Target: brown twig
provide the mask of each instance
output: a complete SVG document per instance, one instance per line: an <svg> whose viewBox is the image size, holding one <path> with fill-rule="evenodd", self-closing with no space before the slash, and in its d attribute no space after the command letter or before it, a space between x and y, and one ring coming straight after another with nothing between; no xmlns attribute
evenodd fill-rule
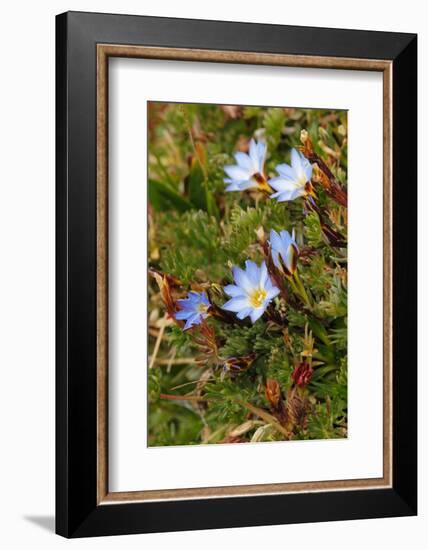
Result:
<svg viewBox="0 0 428 550"><path fill-rule="evenodd" d="M152 369L155 363L157 355L159 351L160 346L163 336L166 324L166 319L164 318L163 322L161 325L155 344L151 358L150 357L149 369Z"/></svg>
<svg viewBox="0 0 428 550"><path fill-rule="evenodd" d="M277 420L275 417L266 411L247 402L243 402L237 401L255 415L258 416L264 420L269 424L270 424L287 438L287 440L290 439L290 435L289 431L284 428Z"/></svg>
<svg viewBox="0 0 428 550"><path fill-rule="evenodd" d="M161 399L173 400L184 401L205 401L207 402L213 400L211 399L205 398L201 396L193 395L183 395L165 394L161 393L160 396Z"/></svg>
<svg viewBox="0 0 428 550"><path fill-rule="evenodd" d="M160 358L156 358L154 362L159 365L180 365L195 364L195 360L192 356L188 358L178 358L174 359L166 358L167 359Z"/></svg>
<svg viewBox="0 0 428 550"><path fill-rule="evenodd" d="M347 207L347 192L341 185L335 177L327 165L314 150L312 142L306 130L302 130L300 137L302 145L301 149L304 155L312 164L316 164L320 172L320 176L319 181L316 177L311 180L314 185L320 184L327 194L336 202L343 207Z"/></svg>
<svg viewBox="0 0 428 550"><path fill-rule="evenodd" d="M329 196L336 202L340 205L346 208L347 206L347 194L346 190L342 187L338 181L334 176L331 171L322 159L314 152L308 157L309 161L316 164L326 177L328 179L329 185L325 183L325 179L321 177L321 181L311 180L315 184L321 184L324 189Z"/></svg>
<svg viewBox="0 0 428 550"><path fill-rule="evenodd" d="M347 243L344 237L337 231L333 228L330 221L323 210L318 206L312 198L307 198L305 202L305 206L306 210L310 212L314 212L318 215L322 232L329 245L335 248L343 248L347 246Z"/></svg>

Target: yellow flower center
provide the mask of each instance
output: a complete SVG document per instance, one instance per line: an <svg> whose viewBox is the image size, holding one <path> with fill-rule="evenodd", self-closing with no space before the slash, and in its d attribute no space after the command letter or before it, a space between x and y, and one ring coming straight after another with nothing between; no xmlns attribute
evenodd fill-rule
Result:
<svg viewBox="0 0 428 550"><path fill-rule="evenodd" d="M206 313L208 309L208 307L210 307L203 303L200 303L197 307L198 312L202 314Z"/></svg>
<svg viewBox="0 0 428 550"><path fill-rule="evenodd" d="M303 186L305 191L307 195L310 195L315 197L315 193L311 182L309 181L307 181Z"/></svg>
<svg viewBox="0 0 428 550"><path fill-rule="evenodd" d="M264 289L256 289L250 294L249 298L250 304L251 302L252 307L256 308L261 307L265 299L266 299L267 293Z"/></svg>
<svg viewBox="0 0 428 550"><path fill-rule="evenodd" d="M260 191L264 191L270 194L271 192L272 194L273 190L267 182L266 178L263 174L259 173L255 173L252 177L255 182L256 182L257 186Z"/></svg>

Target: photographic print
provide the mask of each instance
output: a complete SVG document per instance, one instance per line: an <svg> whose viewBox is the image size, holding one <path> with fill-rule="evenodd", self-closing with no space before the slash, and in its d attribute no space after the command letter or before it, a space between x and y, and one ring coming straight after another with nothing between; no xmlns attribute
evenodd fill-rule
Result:
<svg viewBox="0 0 428 550"><path fill-rule="evenodd" d="M417 515L417 345L416 147L417 101L417 38L415 34L72 12L56 17L56 481L56 533L69 538L409 516Z"/></svg>
<svg viewBox="0 0 428 550"><path fill-rule="evenodd" d="M148 105L148 372L148 446L227 444L347 438L347 110L203 104L186 104L150 101Z"/></svg>

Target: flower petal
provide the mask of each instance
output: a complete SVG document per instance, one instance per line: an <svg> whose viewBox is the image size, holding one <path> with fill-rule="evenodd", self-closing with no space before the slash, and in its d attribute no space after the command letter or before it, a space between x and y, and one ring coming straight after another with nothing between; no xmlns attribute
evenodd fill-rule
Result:
<svg viewBox="0 0 428 550"><path fill-rule="evenodd" d="M303 167L307 180L308 181L311 179L312 175L313 168L310 162L304 156Z"/></svg>
<svg viewBox="0 0 428 550"><path fill-rule="evenodd" d="M292 232L292 236L291 234L292 239L292 243L295 247L297 251L298 254L300 254L300 250L295 237L295 230L293 227Z"/></svg>
<svg viewBox="0 0 428 550"><path fill-rule="evenodd" d="M237 165L231 165L227 166L224 166L224 171L226 172L227 176L233 180L240 181L248 180L250 176L251 178L252 173L251 173L247 170Z"/></svg>
<svg viewBox="0 0 428 550"><path fill-rule="evenodd" d="M296 183L283 178L284 177L277 177L269 180L268 182L271 187L277 191L283 192L284 191L293 191L297 188L298 188Z"/></svg>
<svg viewBox="0 0 428 550"><path fill-rule="evenodd" d="M275 168L278 173L285 178L291 181L295 181L296 179L296 175L292 167L285 163L283 164L277 165Z"/></svg>
<svg viewBox="0 0 428 550"><path fill-rule="evenodd" d="M230 285L225 285L224 290L229 296L234 297L239 297L237 296L245 297L245 291L241 288L238 286L232 284Z"/></svg>
<svg viewBox="0 0 428 550"><path fill-rule="evenodd" d="M223 309L237 313L238 312L249 307L248 298L246 297L235 297L237 298L233 298L227 302L222 306Z"/></svg>
<svg viewBox="0 0 428 550"><path fill-rule="evenodd" d="M292 149L291 154L291 163L292 167L296 174L298 180L306 182L308 179L308 165L310 166L309 162L303 154L299 152L295 149ZM310 169L310 176L312 172L312 166Z"/></svg>
<svg viewBox="0 0 428 550"><path fill-rule="evenodd" d="M271 284L270 288L266 288L267 294L266 300L269 302L274 298L279 295L280 291L278 288L272 285Z"/></svg>
<svg viewBox="0 0 428 550"><path fill-rule="evenodd" d="M200 299L201 303L204 303L206 305L211 305L210 301L209 301L208 297L204 291L202 294L201 292Z"/></svg>
<svg viewBox="0 0 428 550"><path fill-rule="evenodd" d="M237 184L240 191L246 190L250 188L257 188L258 186L256 181L252 178L251 179L244 181L242 181Z"/></svg>
<svg viewBox="0 0 428 550"><path fill-rule="evenodd" d="M246 272L245 270L246 275L251 283L252 288L256 288L259 286L260 278L260 274L259 269L256 263L250 260L245 261L246 268Z"/></svg>
<svg viewBox="0 0 428 550"><path fill-rule="evenodd" d="M254 309L253 310L250 315L251 320L253 324L262 316L265 310L265 309L263 306L262 308L258 308Z"/></svg>
<svg viewBox="0 0 428 550"><path fill-rule="evenodd" d="M291 151L291 166L294 171L298 176L302 170L302 167L301 156L298 151L294 148Z"/></svg>
<svg viewBox="0 0 428 550"><path fill-rule="evenodd" d="M228 192L239 191L240 189L238 183L240 182L235 182L234 180L226 179L224 179L224 182L230 184L226 187L225 191Z"/></svg>
<svg viewBox="0 0 428 550"><path fill-rule="evenodd" d="M306 192L304 188L302 187L294 189L294 192L292 192L290 201L291 200L293 200L299 197L307 195L306 194Z"/></svg>
<svg viewBox="0 0 428 550"><path fill-rule="evenodd" d="M237 313L237 317L241 320L250 315L252 311L252 308L250 307L243 309Z"/></svg>
<svg viewBox="0 0 428 550"><path fill-rule="evenodd" d="M270 243L272 248L276 250L280 250L282 246L282 241L280 236L275 230L271 230L270 235Z"/></svg>
<svg viewBox="0 0 428 550"><path fill-rule="evenodd" d="M284 252L286 252L290 244L291 244L292 240L291 236L287 230L283 230L280 232L280 236L282 244L282 248Z"/></svg>
<svg viewBox="0 0 428 550"><path fill-rule="evenodd" d="M261 288L265 288L266 284L270 280L268 274L267 267L265 261L263 261L259 269L259 283Z"/></svg>
<svg viewBox="0 0 428 550"><path fill-rule="evenodd" d="M234 156L240 168L244 169L247 173L252 173L254 169L254 166L252 160L248 154L241 152L235 152Z"/></svg>
<svg viewBox="0 0 428 550"><path fill-rule="evenodd" d="M260 173L263 169L267 151L267 145L264 141L259 141L257 146L258 150L258 154Z"/></svg>
<svg viewBox="0 0 428 550"><path fill-rule="evenodd" d="M184 320L194 315L194 312L189 310L180 310L175 313L175 318L178 320Z"/></svg>
<svg viewBox="0 0 428 550"><path fill-rule="evenodd" d="M234 267L232 270L234 278L236 285L242 288L245 292L249 292L252 290L252 286L250 281L246 274L243 270L238 267Z"/></svg>
<svg viewBox="0 0 428 550"><path fill-rule="evenodd" d="M277 251L273 249L272 249L271 253L274 264L278 269L281 269L281 263L280 265L279 255Z"/></svg>
<svg viewBox="0 0 428 550"><path fill-rule="evenodd" d="M177 300L177 304L179 305L181 310L185 310L192 311L196 305L187 299L183 299L185 300Z"/></svg>
<svg viewBox="0 0 428 550"><path fill-rule="evenodd" d="M256 141L253 139L250 140L249 149L249 157L251 160L253 167L253 168L257 173L259 170L258 148Z"/></svg>
<svg viewBox="0 0 428 550"><path fill-rule="evenodd" d="M183 329L184 330L186 330L192 327L192 326L196 324L200 324L202 320L201 316L199 314L195 313L195 314L188 318Z"/></svg>
<svg viewBox="0 0 428 550"><path fill-rule="evenodd" d="M290 272L293 273L295 272L297 263L297 252L294 246L295 245L290 244L286 253L284 260L287 267Z"/></svg>
<svg viewBox="0 0 428 550"><path fill-rule="evenodd" d="M271 198L276 198L278 202L282 202L287 201L294 200L294 199L305 195L305 192L303 188L296 188L295 190L291 191L278 191L278 192L271 195Z"/></svg>

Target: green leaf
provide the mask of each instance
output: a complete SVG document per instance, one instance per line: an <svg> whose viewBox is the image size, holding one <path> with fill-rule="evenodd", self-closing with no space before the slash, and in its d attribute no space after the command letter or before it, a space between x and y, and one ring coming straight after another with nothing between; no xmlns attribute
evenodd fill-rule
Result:
<svg viewBox="0 0 428 550"><path fill-rule="evenodd" d="M314 382L318 380L328 374L334 371L338 370L338 367L334 365L329 365L322 367L318 367L315 369L311 380Z"/></svg>
<svg viewBox="0 0 428 550"><path fill-rule="evenodd" d="M331 347L332 343L328 335L328 333L324 326L319 321L314 318L310 318L309 321L308 319L310 328L315 336L321 340L326 346Z"/></svg>
<svg viewBox="0 0 428 550"><path fill-rule="evenodd" d="M205 179L203 171L198 160L194 157L192 160L189 175L187 179L188 196L190 200L198 209L207 210L207 198L205 190Z"/></svg>
<svg viewBox="0 0 428 550"><path fill-rule="evenodd" d="M214 197L212 193L208 190L207 191L207 210L210 216L214 216L217 220L219 217L219 211Z"/></svg>
<svg viewBox="0 0 428 550"><path fill-rule="evenodd" d="M207 211L209 215L219 218L219 211L213 194L208 186L206 168L206 152L202 145L198 142L197 146L198 156L194 156L192 159L189 175L186 182L190 201L194 204L196 208Z"/></svg>
<svg viewBox="0 0 428 550"><path fill-rule="evenodd" d="M168 210L176 210L180 212L186 211L192 208L192 204L175 190L167 184L154 180L149 180L148 189L148 194L149 202L156 211L162 212Z"/></svg>

